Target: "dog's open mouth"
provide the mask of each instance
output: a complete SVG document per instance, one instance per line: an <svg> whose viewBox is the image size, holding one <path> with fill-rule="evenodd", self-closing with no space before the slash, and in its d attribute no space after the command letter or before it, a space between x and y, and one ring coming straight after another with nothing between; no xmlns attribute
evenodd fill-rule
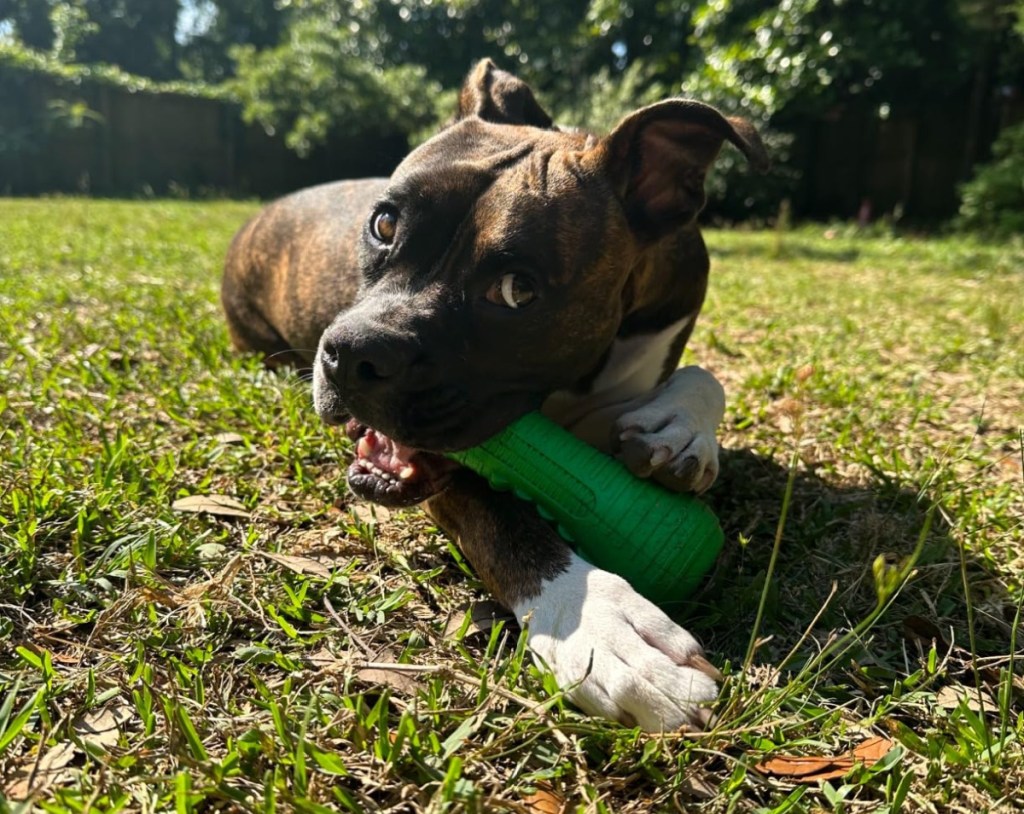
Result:
<svg viewBox="0 0 1024 814"><path fill-rule="evenodd" d="M400 444L387 436L352 418L346 425L346 434L355 444L355 457L347 472L349 486L358 496L379 504L393 507L408 506L421 502L443 490L447 484L451 474L460 465L444 456L419 450Z"/></svg>

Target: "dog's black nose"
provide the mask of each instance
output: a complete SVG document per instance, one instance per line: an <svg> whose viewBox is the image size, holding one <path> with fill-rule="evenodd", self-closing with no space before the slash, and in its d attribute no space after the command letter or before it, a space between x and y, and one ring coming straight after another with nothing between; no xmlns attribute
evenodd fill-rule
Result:
<svg viewBox="0 0 1024 814"><path fill-rule="evenodd" d="M370 387L396 379L407 372L416 358L416 349L412 344L397 337L382 335L374 336L344 331L333 331L324 336L320 350L320 360L324 373L330 381L340 388L345 389Z"/></svg>

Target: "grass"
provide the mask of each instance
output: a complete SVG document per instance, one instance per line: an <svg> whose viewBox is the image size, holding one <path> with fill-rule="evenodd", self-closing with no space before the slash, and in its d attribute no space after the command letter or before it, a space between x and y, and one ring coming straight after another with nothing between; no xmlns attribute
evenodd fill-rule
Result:
<svg viewBox="0 0 1024 814"><path fill-rule="evenodd" d="M1024 421L1024 244L896 237L815 226L786 233L709 231L714 267L711 294L688 355L718 373L729 393L721 479L708 497L727 530L726 550L702 593L678 612L727 674L716 729L701 737L645 735L575 713L524 655L522 637L487 601L459 556L418 511L377 512L347 496L342 475L348 442L316 422L305 383L231 354L216 300L220 261L233 232L256 207L240 203L118 202L0 200L0 783L11 811L556 811L560 802L580 811L994 811L1015 809L1024 797L1024 680L1015 658L1024 578L1021 432ZM881 761L814 783L758 766L771 755L839 756L872 735L892 742ZM232 516L174 510L176 500L221 495L239 502Z"/></svg>

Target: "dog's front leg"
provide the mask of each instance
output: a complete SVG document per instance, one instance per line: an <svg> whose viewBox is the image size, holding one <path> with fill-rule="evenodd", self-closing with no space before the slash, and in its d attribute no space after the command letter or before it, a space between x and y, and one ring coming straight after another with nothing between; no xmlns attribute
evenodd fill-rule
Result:
<svg viewBox="0 0 1024 814"><path fill-rule="evenodd" d="M698 642L621 578L586 563L541 519L533 507L508 493L495 493L482 479L467 471L458 473L447 490L427 502L428 513L455 539L487 588L527 626L530 650L549 668L570 699L585 712L640 726L651 732L706 725L709 715L708 705L716 698L719 673L705 658Z"/></svg>

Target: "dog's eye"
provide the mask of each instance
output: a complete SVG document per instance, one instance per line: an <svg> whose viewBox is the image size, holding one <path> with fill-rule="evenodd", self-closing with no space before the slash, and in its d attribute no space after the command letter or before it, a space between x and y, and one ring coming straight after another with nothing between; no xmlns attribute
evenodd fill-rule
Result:
<svg viewBox="0 0 1024 814"><path fill-rule="evenodd" d="M530 281L523 274L506 273L492 284L486 295L487 300L496 305L502 305L513 309L517 309L528 304L535 298L536 294Z"/></svg>
<svg viewBox="0 0 1024 814"><path fill-rule="evenodd" d="M390 245L394 240L397 229L398 218L397 213L390 209L383 209L373 214L370 224L371 235L378 241L386 245Z"/></svg>

